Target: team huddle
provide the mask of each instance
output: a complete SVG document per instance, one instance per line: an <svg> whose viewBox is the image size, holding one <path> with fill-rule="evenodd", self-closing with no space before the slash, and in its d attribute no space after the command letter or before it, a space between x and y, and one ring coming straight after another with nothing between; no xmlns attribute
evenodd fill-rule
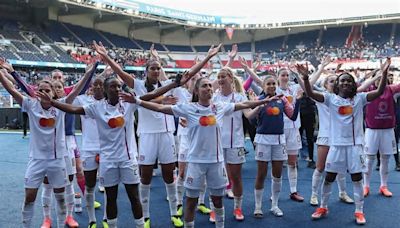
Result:
<svg viewBox="0 0 400 228"><path fill-rule="evenodd" d="M387 187L389 157L397 150L394 132L395 122L394 95L400 92L400 84L393 85L389 76L390 58L375 72L376 76L358 84L350 73L331 74L320 80L320 69L309 76L308 65L298 64L279 69L276 74L260 78L244 59L239 58L243 68L249 76L243 83L229 66L231 61L218 72L215 81L200 74L200 70L218 53L221 46L211 47L204 59L198 62L189 70L169 80L163 71L156 50L151 50L152 59L146 65L146 80L140 80L123 70L121 66L108 56L106 48L100 43L94 42L95 51L117 76L95 75L98 63L89 66L81 80L72 87L64 87L60 71L53 72L52 80L43 80L35 87L26 84L8 62L1 60L0 82L21 106L21 110L28 113L30 130L29 161L25 176L25 197L22 209L22 227L32 227L35 201L39 187L43 182L42 201L44 218L42 228L51 227L52 191L56 202L57 227L79 227L73 216L74 200L73 176L76 177L85 199L89 228L97 227L95 210L98 206L94 194L98 174L100 185L105 188L104 200L106 207L104 214L103 227L117 227L118 209L117 205L118 185L123 182L130 202L136 227L150 227L150 189L154 165L159 163L166 189L171 221L175 227L194 227L195 209L209 216L216 227L224 227L225 215L223 199L225 194L234 199L234 216L237 221L243 221L242 203L243 199L242 166L245 162L245 136L243 122L246 118L255 128L254 146L257 169L254 190L255 203L253 216L261 219L264 213L262 209L265 179L269 162L272 166L271 183L271 213L279 218L285 214L278 205L282 184L282 170L286 163L291 199L300 202L304 201L297 188L297 159L302 145L300 133L300 100L304 95L315 101L318 109L319 127L317 139L317 163L313 174L310 204L317 207L311 219L320 219L328 214L328 203L333 182L337 180L339 188L339 197L343 202L355 204L355 220L357 224L366 224L366 219L363 211L364 197L368 196L372 167L378 151L380 155L381 194L388 197L393 196ZM81 115L82 133L82 145L78 151L74 134L74 114ZM345 177L348 172L352 177L354 200L345 192ZM205 191L209 194L210 209L205 206ZM297 84L292 83L289 79L290 74L295 75ZM17 90L13 84L17 84L26 95ZM250 88L259 88L259 93L251 92ZM232 53L228 56L233 60L237 53ZM135 134L135 121L137 121L137 140ZM325 68L327 60L319 66Z"/></svg>

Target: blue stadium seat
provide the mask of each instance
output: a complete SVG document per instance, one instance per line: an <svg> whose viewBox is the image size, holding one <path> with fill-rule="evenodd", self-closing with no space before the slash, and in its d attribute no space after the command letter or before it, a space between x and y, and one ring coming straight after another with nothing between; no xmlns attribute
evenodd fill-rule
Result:
<svg viewBox="0 0 400 228"><path fill-rule="evenodd" d="M309 48L311 47L315 47L316 46L316 42L318 38L319 32L319 30L312 30L314 31L302 32L304 33L290 34L288 37L287 43L286 44L288 48L288 49L292 49L296 48L297 45L304 45Z"/></svg>
<svg viewBox="0 0 400 228"><path fill-rule="evenodd" d="M363 31L363 35L364 41L369 42L371 42L382 45L383 44L389 42L392 28L392 24L372 24L365 27L364 25Z"/></svg>
<svg viewBox="0 0 400 228"><path fill-rule="evenodd" d="M117 47L125 48L130 49L140 49L133 41L126 37L124 37L106 32L100 32Z"/></svg>
<svg viewBox="0 0 400 228"><path fill-rule="evenodd" d="M64 42L64 38L68 39L68 40L76 43L80 43L70 32L66 30L64 26L59 22L55 21L50 21L49 20L48 25L44 30L45 34L51 39L57 42Z"/></svg>
<svg viewBox="0 0 400 228"><path fill-rule="evenodd" d="M100 42L102 42L104 46L109 47L112 45L100 35L99 34L96 30L79 26L65 23L66 26L86 44L91 44L93 40Z"/></svg>
<svg viewBox="0 0 400 228"><path fill-rule="evenodd" d="M344 27L328 28L323 34L322 43L320 43L324 46L344 47L342 46L344 46L347 38L351 30L351 26L346 26L348 27Z"/></svg>
<svg viewBox="0 0 400 228"><path fill-rule="evenodd" d="M208 52L208 50L209 50L211 45L206 45L208 46L196 46L194 47L197 52Z"/></svg>
<svg viewBox="0 0 400 228"><path fill-rule="evenodd" d="M283 36L279 37L264 40L258 41L255 42L255 46L256 52L265 52L273 50L277 50L282 49L283 42L284 38Z"/></svg>
<svg viewBox="0 0 400 228"><path fill-rule="evenodd" d="M193 52L192 48L190 46L174 45L166 45L167 49L172 52Z"/></svg>
<svg viewBox="0 0 400 228"><path fill-rule="evenodd" d="M6 58L6 59L10 59L19 60L19 58L12 52L8 50L0 50L0 56Z"/></svg>

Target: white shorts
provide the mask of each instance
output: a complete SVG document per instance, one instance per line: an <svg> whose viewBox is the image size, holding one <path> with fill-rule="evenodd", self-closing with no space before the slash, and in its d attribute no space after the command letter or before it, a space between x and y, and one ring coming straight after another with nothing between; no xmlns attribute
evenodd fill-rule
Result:
<svg viewBox="0 0 400 228"><path fill-rule="evenodd" d="M139 156L138 163L141 165L154 165L157 159L160 164L168 164L173 163L177 161L175 150L175 143L173 134L169 132L168 133L164 132L165 133L141 133L139 140Z"/></svg>
<svg viewBox="0 0 400 228"><path fill-rule="evenodd" d="M66 172L66 175L73 175L77 173L76 166L76 162L75 157L70 158L69 156L64 156Z"/></svg>
<svg viewBox="0 0 400 228"><path fill-rule="evenodd" d="M68 154L70 157L71 158L79 157L79 149L77 145L75 136L74 135L70 135L65 137L66 141L66 145L68 153Z"/></svg>
<svg viewBox="0 0 400 228"><path fill-rule="evenodd" d="M245 151L243 147L241 148L225 148L223 149L224 155L224 159L225 163L230 164L242 164L246 162L245 155Z"/></svg>
<svg viewBox="0 0 400 228"><path fill-rule="evenodd" d="M322 146L329 146L329 138L327 137L318 137L316 143L317 145Z"/></svg>
<svg viewBox="0 0 400 228"><path fill-rule="evenodd" d="M67 180L65 166L65 162L63 158L57 159L51 159L47 160L41 159L35 159L29 158L28 164L25 175L25 179L24 184L25 188L39 188L45 177L47 176L50 185L54 188L64 188L67 184Z"/></svg>
<svg viewBox="0 0 400 228"><path fill-rule="evenodd" d="M365 156L363 153L363 149L362 145L357 145L355 146L330 146L326 161L325 170L327 172L337 173L341 173L345 174L347 171L351 174L366 172L367 168L365 162Z"/></svg>
<svg viewBox="0 0 400 228"><path fill-rule="evenodd" d="M286 142L286 149L288 153L288 155L298 155L298 150L302 148L301 135L300 137L299 129L295 128L291 128L287 129L284 129L285 138ZM293 153L290 153L291 152Z"/></svg>
<svg viewBox="0 0 400 228"><path fill-rule="evenodd" d="M256 146L256 154L255 159L258 161L263 161L267 162L272 161L284 161L288 159L288 156L284 145L273 145L259 144L259 142Z"/></svg>
<svg viewBox="0 0 400 228"><path fill-rule="evenodd" d="M224 162L214 163L194 163L188 162L186 170L186 175L184 185L185 188L196 190L199 190L203 188L205 181L208 189L220 189L225 187L228 183L226 171Z"/></svg>
<svg viewBox="0 0 400 228"><path fill-rule="evenodd" d="M189 149L189 143L187 135L180 135L179 138L179 149L178 158L178 162L186 162L187 154L187 153Z"/></svg>
<svg viewBox="0 0 400 228"><path fill-rule="evenodd" d="M82 151L82 157L81 155L83 170L86 171L92 171L98 169L99 165L99 163L96 159L96 156L98 156L99 152L93 151Z"/></svg>
<svg viewBox="0 0 400 228"><path fill-rule="evenodd" d="M99 169L99 179L102 186L106 187L110 187L120 184L118 183L129 184L136 184L140 183L139 170L137 164L131 160L120 162L100 162Z"/></svg>
<svg viewBox="0 0 400 228"><path fill-rule="evenodd" d="M390 155L395 153L396 151L396 144L394 130L393 128L389 129L372 129L366 128L365 135L365 145L364 150L365 154L370 155L376 155L379 149L380 154Z"/></svg>

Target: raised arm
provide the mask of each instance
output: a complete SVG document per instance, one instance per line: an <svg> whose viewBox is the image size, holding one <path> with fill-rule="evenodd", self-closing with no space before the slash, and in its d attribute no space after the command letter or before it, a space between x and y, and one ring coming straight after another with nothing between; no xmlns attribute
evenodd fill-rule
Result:
<svg viewBox="0 0 400 228"><path fill-rule="evenodd" d="M31 87L31 86L26 83L21 77L18 72L15 71L11 64L7 62L4 58L0 58L0 66L6 70L10 74L5 73L5 75L12 83L16 82L21 89L27 94L32 97L36 97L35 92ZM13 80L9 79L12 78L13 78Z"/></svg>
<svg viewBox="0 0 400 228"><path fill-rule="evenodd" d="M106 49L102 44L100 41L98 44L94 41L93 40L93 45L94 47L96 52L100 55L102 60L111 67L111 68L117 75L121 77L121 78L129 87L134 88L134 77L128 73L123 70L121 66L108 56L107 50Z"/></svg>
<svg viewBox="0 0 400 228"><path fill-rule="evenodd" d="M237 54L238 48L237 44L233 44L232 47L232 49L228 52L228 56L229 58L227 64L224 66L231 67L232 67L234 60Z"/></svg>
<svg viewBox="0 0 400 228"><path fill-rule="evenodd" d="M14 86L11 81L9 81L5 75L8 73L4 70L0 70L0 81L3 85L5 89L9 92L18 103L18 104L22 105L23 98L24 96L19 92L17 90Z"/></svg>
<svg viewBox="0 0 400 228"><path fill-rule="evenodd" d="M59 101L51 98L49 94L41 92L37 92L38 97L44 102L48 102L49 103L53 106L65 112L73 114L85 115L85 113L84 108L80 106L76 106L62 102Z"/></svg>
<svg viewBox="0 0 400 228"><path fill-rule="evenodd" d="M71 104L76 97L77 96L82 94L82 92L87 91L83 88L85 87L89 87L89 83L91 78L92 78L99 63L97 62L88 66L87 67L85 71L86 71L82 79L76 84L75 85L72 91L66 97L66 103Z"/></svg>
<svg viewBox="0 0 400 228"><path fill-rule="evenodd" d="M365 91L378 80L380 79L380 75L377 75L377 74L379 70L377 69L375 70L370 72L365 76L369 75L367 79L363 82L362 82L360 86L357 87L357 92L363 92Z"/></svg>
<svg viewBox="0 0 400 228"><path fill-rule="evenodd" d="M188 73L189 72L185 72L184 75L178 75L173 82L169 83L169 84L156 89L140 97L141 100L145 101L149 101L154 99L164 94L170 90L174 88L179 87L181 84L182 78L187 77ZM157 103L159 103L158 101Z"/></svg>
<svg viewBox="0 0 400 228"><path fill-rule="evenodd" d="M239 59L241 64L243 68L256 83L260 86L262 86L262 81L255 72L255 71L248 66L246 61L243 57L239 56Z"/></svg>
<svg viewBox="0 0 400 228"><path fill-rule="evenodd" d="M170 115L173 115L171 105L165 105L157 103L146 101L139 99L136 98L133 94L124 92L121 92L120 94L120 98L126 102L132 103L136 103L138 105L150 110L154 111L159 112Z"/></svg>
<svg viewBox="0 0 400 228"><path fill-rule="evenodd" d="M382 73L382 77L381 77L379 85L377 89L367 93L367 100L368 102L372 101L382 95L384 91L387 84L387 80L388 70L390 66L391 62L391 60L392 59L388 58L387 59L383 66L383 69L381 69Z"/></svg>
<svg viewBox="0 0 400 228"><path fill-rule="evenodd" d="M322 73L325 69L332 61L331 57L329 55L325 57L318 68L311 76L309 80L312 87L315 84L320 77Z"/></svg>
<svg viewBox="0 0 400 228"><path fill-rule="evenodd" d="M165 86L159 88L151 92L140 97L141 100L148 101L162 95L172 89L180 86L187 83L190 79L200 71L208 61L218 53L222 45L223 44L219 44L217 47L211 46L206 57L201 61L198 62L182 75L181 76L176 78L175 81Z"/></svg>
<svg viewBox="0 0 400 228"><path fill-rule="evenodd" d="M269 98L265 98L261 100L247 101L242 102L238 103L235 103L235 106L234 111L238 111L238 110L254 108L263 104L265 104L273 100L281 99L279 98L283 95L278 95Z"/></svg>
<svg viewBox="0 0 400 228"><path fill-rule="evenodd" d="M297 71L303 76L304 85L307 96L319 102L324 102L324 95L320 93L313 90L310 83L308 73L308 67L301 65L297 64L296 67Z"/></svg>
<svg viewBox="0 0 400 228"><path fill-rule="evenodd" d="M216 47L215 48L213 44L208 51L207 55L203 60L198 62L193 66L190 69L188 73L188 77L191 77L198 73L215 55L217 55L222 45L223 44L220 44ZM187 78L187 79L183 84L187 82L190 78Z"/></svg>

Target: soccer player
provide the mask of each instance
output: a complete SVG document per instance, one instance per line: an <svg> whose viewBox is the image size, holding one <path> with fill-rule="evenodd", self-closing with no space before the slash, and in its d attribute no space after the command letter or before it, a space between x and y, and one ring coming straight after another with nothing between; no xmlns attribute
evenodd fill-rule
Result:
<svg viewBox="0 0 400 228"><path fill-rule="evenodd" d="M334 90L334 94L327 93L323 94L312 90L308 76L308 67L297 65L297 70L303 77L305 87L307 95L317 101L327 105L331 114L329 119L331 126L336 126L330 128L329 141L330 146L325 168L326 174L322 189L322 198L320 206L312 215L312 219L318 219L327 215L328 211L327 205L331 192L332 182L335 180L337 173L345 173L348 171L351 175L353 183L355 206L355 219L357 224L365 224L366 220L363 211L364 198L363 194L362 177L362 172L366 172L363 150L363 109L365 105L382 95L385 89L387 78L387 72L390 65L390 59L388 59L383 68L383 74L378 89L367 93L357 93L357 86L353 76L348 73L343 73L338 76L335 82Z"/></svg>
<svg viewBox="0 0 400 228"><path fill-rule="evenodd" d="M277 86L277 79L273 76L269 75L264 78L263 86L264 94L261 98L266 98L277 97L277 99L257 108L252 111L252 116L256 116L256 120L257 126L255 139L256 147L256 158L258 167L254 193L255 193L255 206L254 215L257 219L263 217L262 206L262 198L264 190L264 183L267 172L268 161L272 163L272 180L271 188L272 198L271 213L278 217L283 216L283 213L278 206L279 195L281 190L282 182L281 173L282 175L283 162L289 158L286 151L286 138L284 134L284 127L285 123L284 118L284 114L291 120L295 121L298 117L299 107L299 103L296 103L294 107L287 99L285 96L276 94ZM299 90L296 99L301 98L303 92Z"/></svg>
<svg viewBox="0 0 400 228"><path fill-rule="evenodd" d="M166 105L150 102L143 101L130 94L124 93L122 96L124 100L135 103L145 108L155 111L179 117L184 117L188 122L188 135L190 138L190 148L187 158L187 172L185 180L186 195L185 218L185 227L194 227L194 214L199 192L205 180L211 196L215 210L216 218L215 227L224 227L224 209L222 199L227 182L221 139L221 129L223 116L239 110L256 107L272 100L266 99L258 101L249 101L238 103L212 103L213 90L211 81L207 78L202 77L196 81L195 88L191 103L175 105Z"/></svg>
<svg viewBox="0 0 400 228"><path fill-rule="evenodd" d="M242 164L245 163L244 138L243 122L242 115L249 116L249 110L242 110L234 112L230 115L224 115L221 134L222 140L222 145L224 152L224 159L228 176L232 183L232 187L234 198L234 209L233 214L236 220L240 221L244 220L244 216L242 212L243 188L241 172ZM231 68L227 67L223 67L219 72L217 76L219 87L219 91L215 93L212 101L216 103L220 102L225 103L238 103L247 101L247 97L243 93L242 83L238 82L236 87L235 81L237 77Z"/></svg>
<svg viewBox="0 0 400 228"><path fill-rule="evenodd" d="M121 90L121 83L117 78L111 77L104 80L104 90L107 98L83 107L64 104L53 99L47 94L39 93L40 97L58 108L74 114L86 115L86 116L96 120L100 144L100 160L99 164L100 176L100 181L105 188L107 199L106 205L108 226L112 228L117 226L117 204L118 184L123 183L130 201L133 215L135 219L136 227L144 227L144 220L138 192L139 176L139 172L136 158L137 150L134 132L134 117L133 113L137 106L128 103L120 101L118 95Z"/></svg>
<svg viewBox="0 0 400 228"><path fill-rule="evenodd" d="M64 155L66 151L64 124L65 113L53 107L49 103L39 99L26 97L16 90L12 84L6 77L7 72L0 70L0 80L4 87L14 98L28 114L31 133L29 144L29 157L28 166L25 175L25 197L22 209L22 226L28 228L32 227L32 220L34 213L34 204L40 184L46 176L53 189L58 208L57 215L58 227L64 227L64 221L66 217L66 210L64 190L67 184ZM37 90L48 93L50 97L54 97L55 93L51 82L44 80L38 83ZM65 102L64 98L61 102Z"/></svg>

